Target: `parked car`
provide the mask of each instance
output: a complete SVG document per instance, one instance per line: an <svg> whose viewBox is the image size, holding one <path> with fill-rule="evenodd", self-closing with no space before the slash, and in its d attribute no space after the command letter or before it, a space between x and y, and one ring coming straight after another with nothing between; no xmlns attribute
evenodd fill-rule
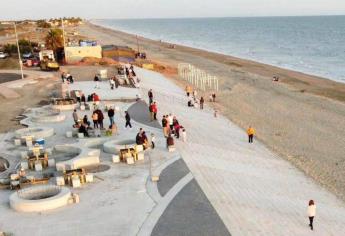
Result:
<svg viewBox="0 0 345 236"><path fill-rule="evenodd" d="M0 59L4 59L8 57L9 55L9 54L2 52L0 52Z"/></svg>
<svg viewBox="0 0 345 236"><path fill-rule="evenodd" d="M30 52L28 53L26 53L22 54L22 58L25 59L30 59L34 57L34 55Z"/></svg>
<svg viewBox="0 0 345 236"><path fill-rule="evenodd" d="M25 60L25 63L23 62L24 65L28 67L36 67L40 66L40 62L39 58L35 57Z"/></svg>

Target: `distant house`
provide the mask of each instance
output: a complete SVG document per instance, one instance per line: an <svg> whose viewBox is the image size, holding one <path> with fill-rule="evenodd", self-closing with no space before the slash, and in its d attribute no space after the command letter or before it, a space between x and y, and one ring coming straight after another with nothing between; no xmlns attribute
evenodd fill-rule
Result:
<svg viewBox="0 0 345 236"><path fill-rule="evenodd" d="M102 47L99 45L95 46L79 46L65 47L65 58L67 63L71 63L71 64L79 62L84 58L86 57L97 58L102 58Z"/></svg>

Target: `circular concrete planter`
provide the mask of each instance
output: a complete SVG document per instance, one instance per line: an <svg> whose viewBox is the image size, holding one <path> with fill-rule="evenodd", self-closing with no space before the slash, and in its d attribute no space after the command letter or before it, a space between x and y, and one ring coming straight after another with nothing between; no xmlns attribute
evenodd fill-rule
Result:
<svg viewBox="0 0 345 236"><path fill-rule="evenodd" d="M130 139L125 139L127 140L114 140L104 143L103 147L103 151L110 154L117 154L119 153L121 149L130 148L135 148L133 147L137 144L136 143L135 141Z"/></svg>
<svg viewBox="0 0 345 236"><path fill-rule="evenodd" d="M60 111L56 109L52 109L51 107L47 108L44 108L38 109L33 112L32 113L32 121L35 122L44 123L61 122L65 120L66 116L61 114L60 115Z"/></svg>
<svg viewBox="0 0 345 236"><path fill-rule="evenodd" d="M54 135L54 130L53 128L45 127L32 127L30 128L25 128L15 131L15 138L21 138L27 136L32 136L36 139L41 138L45 138L50 137Z"/></svg>
<svg viewBox="0 0 345 236"><path fill-rule="evenodd" d="M47 116L33 117L32 120L33 122L42 123L55 123L64 121L66 117L65 115L49 115Z"/></svg>
<svg viewBox="0 0 345 236"><path fill-rule="evenodd" d="M100 163L100 150L92 149L86 148L88 147L82 147L80 148L75 145L59 145L54 147L54 150L61 152L65 152L71 154L75 154L70 159L62 161L57 161L56 163L56 167L57 171L71 170L74 169L82 168L86 166L97 165Z"/></svg>
<svg viewBox="0 0 345 236"><path fill-rule="evenodd" d="M60 187L52 185L44 185L40 186L35 186L23 189L18 191L14 193L10 196L10 206L15 210L21 212L40 212L54 209L62 207L67 205L69 200L71 196L71 193L69 189L65 187Z"/></svg>
<svg viewBox="0 0 345 236"><path fill-rule="evenodd" d="M53 103L52 108L55 109L62 111L72 110L76 108L77 107L77 103L72 99L55 99Z"/></svg>

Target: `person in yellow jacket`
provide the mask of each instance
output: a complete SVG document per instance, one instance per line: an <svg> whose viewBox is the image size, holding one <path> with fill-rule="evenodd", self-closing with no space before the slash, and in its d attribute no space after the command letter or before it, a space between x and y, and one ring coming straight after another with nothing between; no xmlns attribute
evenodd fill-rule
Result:
<svg viewBox="0 0 345 236"><path fill-rule="evenodd" d="M249 141L249 143L253 143L253 138L255 134L255 132L254 127L253 129L250 125L249 128L247 130L248 137Z"/></svg>

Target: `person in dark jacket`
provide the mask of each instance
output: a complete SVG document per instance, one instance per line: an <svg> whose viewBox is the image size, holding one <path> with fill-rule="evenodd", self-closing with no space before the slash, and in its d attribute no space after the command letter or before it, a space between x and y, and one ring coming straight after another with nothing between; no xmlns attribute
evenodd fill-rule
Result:
<svg viewBox="0 0 345 236"><path fill-rule="evenodd" d="M103 112L99 109L96 110L96 111L98 115L98 123L100 127L100 129L104 129L104 127L103 123L104 117Z"/></svg>
<svg viewBox="0 0 345 236"><path fill-rule="evenodd" d="M203 109L204 102L204 98L202 96L200 99L200 109Z"/></svg>
<svg viewBox="0 0 345 236"><path fill-rule="evenodd" d="M85 103L84 104L85 106L86 102L86 99L85 94L82 94L81 97L81 102Z"/></svg>
<svg viewBox="0 0 345 236"><path fill-rule="evenodd" d="M110 121L110 125L111 127L114 123L114 120L115 110L111 107L108 111L108 116Z"/></svg>
<svg viewBox="0 0 345 236"><path fill-rule="evenodd" d="M153 93L151 88L148 93L149 100L149 104L152 104L153 102Z"/></svg>
<svg viewBox="0 0 345 236"><path fill-rule="evenodd" d="M84 115L83 120L83 124L85 124L89 130L91 124L89 120L88 122L88 118L87 115Z"/></svg>
<svg viewBox="0 0 345 236"><path fill-rule="evenodd" d="M126 129L128 125L130 128L132 128L131 121L130 123L131 119L130 116L128 112L129 111L125 111L125 116L126 122L125 127Z"/></svg>
<svg viewBox="0 0 345 236"><path fill-rule="evenodd" d="M78 131L79 133L83 133L85 137L89 137L89 136L86 125L85 124L81 124Z"/></svg>
<svg viewBox="0 0 345 236"><path fill-rule="evenodd" d="M174 140L172 136L170 134L167 138L167 143L166 141L167 145L167 148L171 147L169 146L174 146Z"/></svg>

